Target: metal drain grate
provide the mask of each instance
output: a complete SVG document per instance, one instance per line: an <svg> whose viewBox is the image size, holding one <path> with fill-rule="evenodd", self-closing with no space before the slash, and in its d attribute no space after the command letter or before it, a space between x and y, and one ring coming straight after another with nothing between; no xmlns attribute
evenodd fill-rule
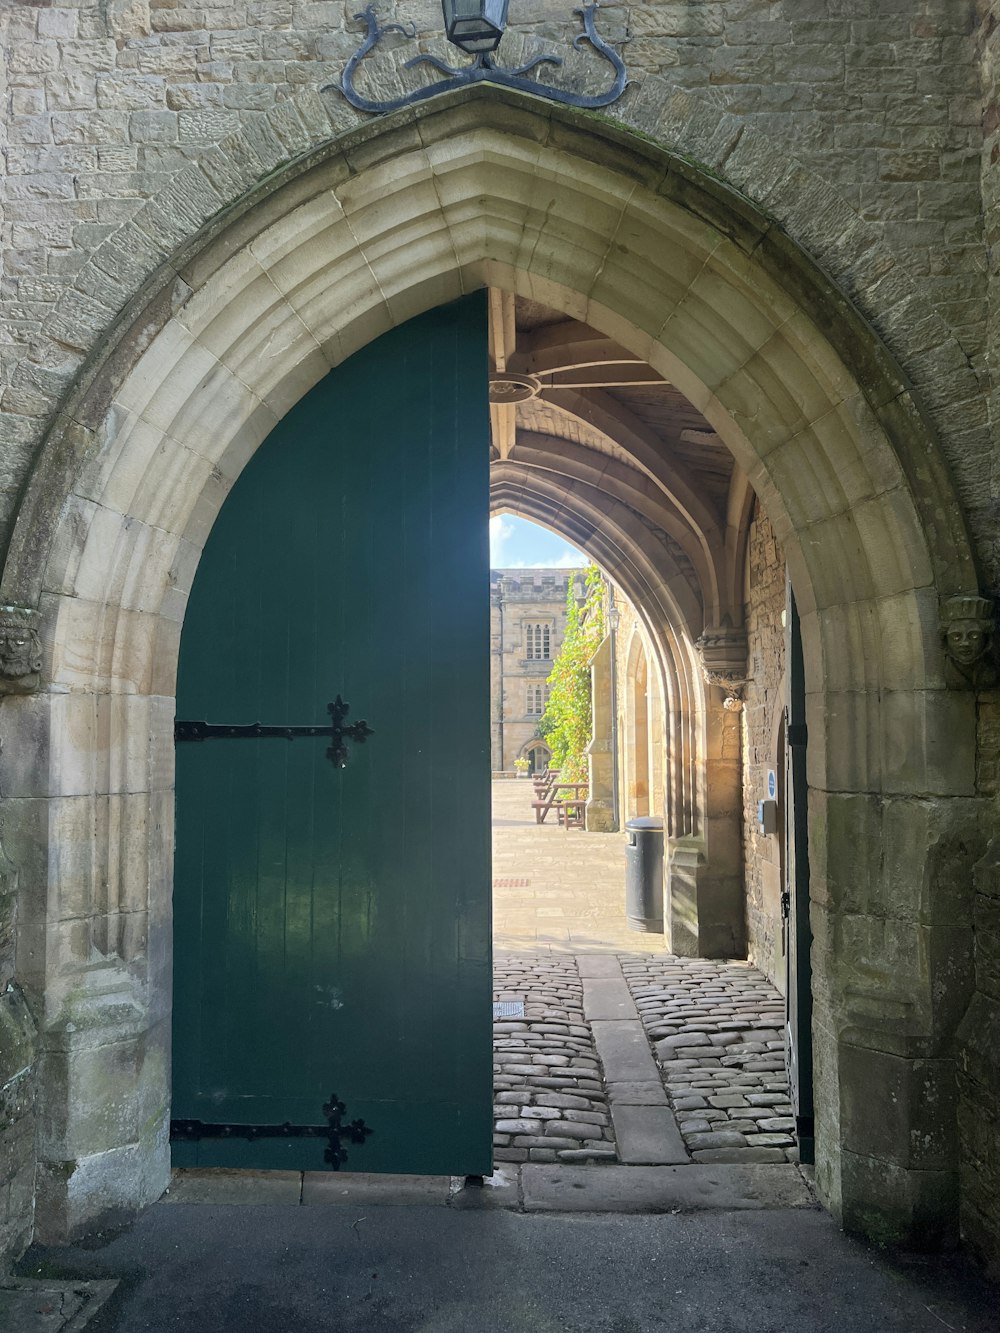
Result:
<svg viewBox="0 0 1000 1333"><path fill-rule="evenodd" d="M493 1003L493 1016L494 1020L506 1018L522 1018L524 1015L525 1006L523 1001L499 1001Z"/></svg>
<svg viewBox="0 0 1000 1333"><path fill-rule="evenodd" d="M493 889L520 888L524 888L529 886L530 882L529 878L511 877L500 877L493 880Z"/></svg>

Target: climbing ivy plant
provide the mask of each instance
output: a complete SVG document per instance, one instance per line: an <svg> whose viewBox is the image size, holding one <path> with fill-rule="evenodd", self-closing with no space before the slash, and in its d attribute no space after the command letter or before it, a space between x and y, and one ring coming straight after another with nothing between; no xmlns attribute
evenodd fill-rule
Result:
<svg viewBox="0 0 1000 1333"><path fill-rule="evenodd" d="M578 605L575 593L576 580L570 580L567 592L567 616L565 637L548 679L550 690L547 706L539 725L539 732L545 739L552 753L552 765L560 768L566 781L585 781L587 774L586 748L590 741L592 727L590 661L604 636L604 604L603 579L597 567L591 564L585 572L586 596L582 608Z"/></svg>

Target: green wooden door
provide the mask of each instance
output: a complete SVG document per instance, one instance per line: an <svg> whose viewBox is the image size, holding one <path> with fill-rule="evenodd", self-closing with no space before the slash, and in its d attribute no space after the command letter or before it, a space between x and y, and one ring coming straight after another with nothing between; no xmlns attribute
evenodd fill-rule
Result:
<svg viewBox="0 0 1000 1333"><path fill-rule="evenodd" d="M221 510L197 572L181 639L177 718L227 724L307 725L327 723L327 706L339 693L375 732L340 771L328 760L323 738L209 740L177 744L177 820L174 910L173 1157L175 1164L329 1169L326 1139L226 1130L225 1126L321 1126L331 1092L344 1104L343 1121L361 1119L372 1132L361 1145L345 1142L348 1170L475 1174L491 1170L491 1017L488 662L488 427L486 299L479 294L398 327L333 371L288 414L248 464Z"/></svg>

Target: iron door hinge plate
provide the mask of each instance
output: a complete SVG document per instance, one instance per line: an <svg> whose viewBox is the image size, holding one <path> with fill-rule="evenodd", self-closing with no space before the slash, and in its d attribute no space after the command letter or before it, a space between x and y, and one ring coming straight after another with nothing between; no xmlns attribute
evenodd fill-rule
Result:
<svg viewBox="0 0 1000 1333"><path fill-rule="evenodd" d="M325 1138L328 1142L323 1159L336 1171L349 1158L342 1141L362 1145L374 1131L359 1118L347 1124L342 1123L346 1105L332 1092L329 1101L321 1107L327 1123L323 1125L295 1125L288 1122L279 1125L208 1122L195 1119L177 1119L170 1122L170 1141L192 1142L207 1139L243 1139L250 1142L264 1138Z"/></svg>
<svg viewBox="0 0 1000 1333"><path fill-rule="evenodd" d="M337 768L345 768L349 755L346 742L364 743L374 732L364 719L346 726L345 721L350 706L338 695L335 701L326 705L332 721L326 725L268 725L257 722L246 724L220 724L201 721L175 720L174 739L179 742L217 740L274 738L292 740L298 737L328 737L330 742L325 755Z"/></svg>

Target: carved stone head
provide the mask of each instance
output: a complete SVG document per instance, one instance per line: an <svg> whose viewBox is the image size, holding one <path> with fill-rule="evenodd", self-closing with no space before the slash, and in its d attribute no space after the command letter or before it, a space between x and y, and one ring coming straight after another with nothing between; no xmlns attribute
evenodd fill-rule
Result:
<svg viewBox="0 0 1000 1333"><path fill-rule="evenodd" d="M987 658L995 633L995 612L991 600L976 595L959 595L948 599L941 605L941 632L946 653L953 670L961 682L980 686L992 684L997 673Z"/></svg>
<svg viewBox="0 0 1000 1333"><path fill-rule="evenodd" d="M38 631L38 613L32 609L0 605L0 693L31 693L39 687L42 659L41 646Z"/></svg>

